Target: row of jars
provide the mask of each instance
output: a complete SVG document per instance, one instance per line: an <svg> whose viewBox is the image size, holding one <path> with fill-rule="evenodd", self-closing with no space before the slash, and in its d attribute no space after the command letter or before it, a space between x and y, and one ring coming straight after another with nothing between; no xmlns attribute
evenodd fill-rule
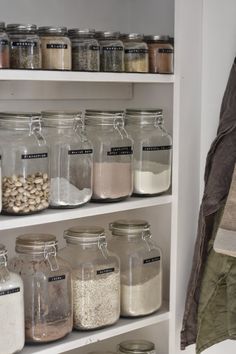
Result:
<svg viewBox="0 0 236 354"><path fill-rule="evenodd" d="M80 112L65 112L45 111L41 114L27 113L20 114L7 112L0 113L0 145L2 169L2 212L7 214L22 215L39 212L49 207L56 208L70 208L77 207L91 200L99 202L109 202L118 201L128 197L133 193L142 196L153 196L164 192L169 189L171 181L171 159L172 143L171 138L164 128L162 110L127 110L125 114L121 111L104 111L86 110L84 120Z"/></svg>
<svg viewBox="0 0 236 354"><path fill-rule="evenodd" d="M121 354L157 354L156 348L154 343L146 340L140 339L138 340L127 340L122 342L117 345L117 350L116 352L108 351L105 350L101 351L95 350L97 351L90 352L87 354L116 354L114 353Z"/></svg>
<svg viewBox="0 0 236 354"><path fill-rule="evenodd" d="M73 328L77 330L91 330L111 325L118 321L120 316L133 317L148 315L158 310L162 303L162 256L160 250L152 239L149 224L143 220L117 220L109 225L111 233L107 249L107 240L104 228L97 226L77 226L64 231L64 237L66 241L66 247L58 251L56 236L49 234L26 234L16 237L16 256L7 263L7 249L0 244L0 321L5 324L1 328L1 339L0 354L11 354L22 349L24 343L39 343L55 341L69 334Z"/></svg>
<svg viewBox="0 0 236 354"><path fill-rule="evenodd" d="M65 27L58 27L46 26L37 28L37 25L8 24L6 28L4 23L0 23L0 68L25 69L64 70L86 71L119 72L139 72L143 73L147 72L167 74L173 73L173 43L171 38L167 36L151 35L145 36L136 33L126 34L121 34L120 32L102 31L97 32L93 29L79 29L75 28L69 30Z"/></svg>

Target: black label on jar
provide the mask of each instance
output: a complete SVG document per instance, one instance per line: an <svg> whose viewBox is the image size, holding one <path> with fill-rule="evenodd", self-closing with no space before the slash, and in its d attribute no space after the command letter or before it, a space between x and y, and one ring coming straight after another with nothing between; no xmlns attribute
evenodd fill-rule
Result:
<svg viewBox="0 0 236 354"><path fill-rule="evenodd" d="M65 275L61 275L57 276L53 276L48 278L48 282L53 282L63 280L65 279Z"/></svg>
<svg viewBox="0 0 236 354"><path fill-rule="evenodd" d="M148 49L141 49L135 48L137 49L133 48L128 48L130 49L125 49L125 53L138 54L146 54L148 53Z"/></svg>
<svg viewBox="0 0 236 354"><path fill-rule="evenodd" d="M171 150L172 146L170 145L166 145L168 146L143 146L143 149L141 150L146 151L160 151L167 150Z"/></svg>
<svg viewBox="0 0 236 354"><path fill-rule="evenodd" d="M54 43L50 43L52 44L47 44L46 47L48 49L67 49L68 47L68 45L66 44Z"/></svg>
<svg viewBox="0 0 236 354"><path fill-rule="evenodd" d="M89 49L93 51L99 51L100 47L96 45L92 45L88 47L90 48Z"/></svg>
<svg viewBox="0 0 236 354"><path fill-rule="evenodd" d="M21 159L34 159L43 158L47 158L48 156L48 154L46 153L39 153L35 154L25 154L21 155Z"/></svg>
<svg viewBox="0 0 236 354"><path fill-rule="evenodd" d="M154 257L146 259L143 260L143 264L147 264L155 262L160 261L161 257L159 256L155 257Z"/></svg>
<svg viewBox="0 0 236 354"><path fill-rule="evenodd" d="M128 146L124 147L115 147L111 148L111 150L107 152L108 157L109 156L124 155L132 155L133 153L132 147L131 146Z"/></svg>
<svg viewBox="0 0 236 354"><path fill-rule="evenodd" d="M9 43L9 41L7 40L0 40L0 45L3 46L7 46Z"/></svg>
<svg viewBox="0 0 236 354"><path fill-rule="evenodd" d="M122 51L125 49L121 46L106 46L102 47L102 50L105 51L112 51L110 52L115 51Z"/></svg>
<svg viewBox="0 0 236 354"><path fill-rule="evenodd" d="M158 53L165 54L173 54L174 52L174 50L169 48L159 48L158 51Z"/></svg>
<svg viewBox="0 0 236 354"><path fill-rule="evenodd" d="M35 47L37 46L37 42L23 41L13 41L12 43L11 41L11 46L14 47Z"/></svg>
<svg viewBox="0 0 236 354"><path fill-rule="evenodd" d="M20 287L15 288L6 290L0 291L0 296L3 296L12 294L20 292Z"/></svg>
<svg viewBox="0 0 236 354"><path fill-rule="evenodd" d="M115 270L115 268L109 268L105 269L102 269L97 271L97 275L105 274L114 272Z"/></svg>
<svg viewBox="0 0 236 354"><path fill-rule="evenodd" d="M77 155L92 154L93 152L93 150L91 149L80 149L78 150L70 150L68 151L68 155Z"/></svg>

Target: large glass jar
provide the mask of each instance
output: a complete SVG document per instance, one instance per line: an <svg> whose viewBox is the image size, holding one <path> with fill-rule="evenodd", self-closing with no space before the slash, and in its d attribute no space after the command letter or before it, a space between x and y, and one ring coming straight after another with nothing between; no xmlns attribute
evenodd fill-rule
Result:
<svg viewBox="0 0 236 354"><path fill-rule="evenodd" d="M28 24L26 25L22 24L7 24L7 32L9 36L10 42L10 69L41 69L42 65L41 56L41 46L39 37L37 33L37 29L36 25Z"/></svg>
<svg viewBox="0 0 236 354"><path fill-rule="evenodd" d="M0 149L2 153L2 184L3 202L2 211L8 214L23 215L38 212L48 208L49 190L48 165L48 149L45 140L40 131L39 114L34 113L0 112Z"/></svg>
<svg viewBox="0 0 236 354"><path fill-rule="evenodd" d="M128 341L121 342L118 346L117 354L156 354L156 351L154 343L151 342L146 340L126 340Z"/></svg>
<svg viewBox="0 0 236 354"><path fill-rule="evenodd" d="M134 193L140 195L153 195L163 193L169 189L171 182L171 163L172 141L163 124L163 114L161 109L143 110L128 109L126 112L126 128L128 132L134 140Z"/></svg>
<svg viewBox="0 0 236 354"><path fill-rule="evenodd" d="M16 250L17 256L11 260L9 265L12 270L20 274L24 282L25 320L25 330L26 342L38 343L53 341L61 338L71 332L72 328L72 299L71 276L71 270L69 264L57 256L57 243L55 235L43 234L26 234L17 237L16 242Z"/></svg>
<svg viewBox="0 0 236 354"><path fill-rule="evenodd" d="M133 187L132 169L133 153L133 142L127 134L124 128L123 111L99 111L87 110L85 114L85 124L88 135L94 147L93 189L93 194L92 199L98 201L115 201L123 199L131 195Z"/></svg>
<svg viewBox="0 0 236 354"><path fill-rule="evenodd" d="M98 32L96 33L96 37L98 38L100 45L100 71L107 72L123 72L124 70L124 47L123 43L119 38L120 33L118 32L113 32L106 31L102 32Z"/></svg>
<svg viewBox="0 0 236 354"><path fill-rule="evenodd" d="M42 68L50 70L71 70L72 65L71 60L71 42L67 34L67 27L60 27L44 26L39 28L39 34L41 39L42 53Z"/></svg>
<svg viewBox="0 0 236 354"><path fill-rule="evenodd" d="M45 111L42 114L42 121L43 133L50 147L50 157L49 161L50 165L50 206L54 208L70 208L77 207L89 201L92 195L92 182L93 152L91 144L88 140L83 129L83 122L81 118L81 112Z"/></svg>
<svg viewBox="0 0 236 354"><path fill-rule="evenodd" d="M25 337L24 320L24 307L23 288L23 284L22 280L19 275L9 271L7 267L7 252L6 247L0 244L0 321L1 325L0 336L0 354L10 354L15 353L19 351L23 348L24 344Z"/></svg>
<svg viewBox="0 0 236 354"><path fill-rule="evenodd" d="M9 68L10 63L9 52L9 38L5 30L5 24L4 22L0 22L0 68Z"/></svg>
<svg viewBox="0 0 236 354"><path fill-rule="evenodd" d="M60 255L71 263L72 269L73 298L74 328L77 329L88 330L102 327L110 325L114 323L118 320L120 313L120 273L118 257L107 251L106 239L103 228L92 226L83 226L79 227L73 227L63 233L68 246L61 251Z"/></svg>
<svg viewBox="0 0 236 354"><path fill-rule="evenodd" d="M72 70L81 71L100 71L100 55L99 51L100 49L99 44L96 38L94 38L95 34L95 29L72 29L68 31L68 33L71 40L72 48Z"/></svg>
<svg viewBox="0 0 236 354"><path fill-rule="evenodd" d="M131 33L126 35L122 36L122 38L124 45L124 50L125 72L141 72L139 73L147 72L149 71L149 67L148 48L147 44L143 41L144 36L140 34L135 33Z"/></svg>
<svg viewBox="0 0 236 354"><path fill-rule="evenodd" d="M133 317L151 314L160 308L162 301L162 258L160 249L156 245L151 238L150 226L145 220L118 220L110 224L110 229L113 236L108 248L115 252L120 257L121 265L121 316Z"/></svg>

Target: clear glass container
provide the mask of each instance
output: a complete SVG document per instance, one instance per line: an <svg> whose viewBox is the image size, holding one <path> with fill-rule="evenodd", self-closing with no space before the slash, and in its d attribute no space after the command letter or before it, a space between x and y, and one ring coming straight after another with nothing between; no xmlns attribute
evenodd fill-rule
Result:
<svg viewBox="0 0 236 354"><path fill-rule="evenodd" d="M10 42L10 69L41 69L42 65L41 54L41 45L39 37L37 33L37 26L33 24L26 24L28 25L20 24L7 24L7 32L9 36Z"/></svg>
<svg viewBox="0 0 236 354"><path fill-rule="evenodd" d="M9 38L6 32L5 28L5 24L4 22L0 22L0 68L9 68L10 64L9 47Z"/></svg>
<svg viewBox="0 0 236 354"><path fill-rule="evenodd" d="M146 196L159 194L165 192L170 188L171 180L171 166L172 144L171 136L167 132L163 124L163 113L161 109L128 109L126 112L126 128L128 132L134 140L134 186L133 193Z"/></svg>
<svg viewBox="0 0 236 354"><path fill-rule="evenodd" d="M151 342L146 340L129 340L122 342L118 345L117 352L120 354L156 354L156 351L154 343Z"/></svg>
<svg viewBox="0 0 236 354"><path fill-rule="evenodd" d="M95 37L95 29L72 29L68 31L68 33L71 40L72 48L72 70L79 71L95 71L95 72L100 70L100 48L99 43Z"/></svg>
<svg viewBox="0 0 236 354"><path fill-rule="evenodd" d="M161 251L152 239L150 230L150 226L147 221L141 220L117 220L109 225L113 237L109 244L109 250L114 251L120 257L121 265L121 316L130 317L136 317L150 314L156 311L161 307L162 301L162 258Z"/></svg>
<svg viewBox="0 0 236 354"><path fill-rule="evenodd" d="M89 330L107 326L113 324L119 319L120 311L120 277L119 260L117 256L107 251L107 246L105 234L103 228L94 226L82 226L70 228L63 233L68 246L61 250L60 255L71 264L72 268L73 299L74 327L76 329Z"/></svg>
<svg viewBox="0 0 236 354"><path fill-rule="evenodd" d="M50 151L50 206L54 208L70 208L77 207L89 201L92 195L92 179L93 157L93 151L91 143L88 140L84 131L84 127L80 112L62 111L44 111L42 114L42 121L43 133L49 145Z"/></svg>
<svg viewBox="0 0 236 354"><path fill-rule="evenodd" d="M71 70L72 66L71 53L71 42L68 36L66 27L60 27L44 26L39 28L38 32L40 36L42 49L42 68L49 70Z"/></svg>
<svg viewBox="0 0 236 354"><path fill-rule="evenodd" d="M103 32L96 32L96 37L98 38L100 46L100 71L107 72L124 72L124 47L123 42L119 38L120 32L113 32L105 31Z"/></svg>
<svg viewBox="0 0 236 354"><path fill-rule="evenodd" d="M144 73L149 71L149 64L148 47L146 42L144 42L144 36L140 34L136 33L129 33L131 34L123 35L122 38L124 45L124 52L125 72L137 72Z"/></svg>
<svg viewBox="0 0 236 354"><path fill-rule="evenodd" d="M39 212L49 207L49 188L48 165L48 148L40 130L39 113L30 113L0 112L0 149L2 153L2 187L3 199L2 212L9 214L22 215Z"/></svg>
<svg viewBox="0 0 236 354"><path fill-rule="evenodd" d="M25 234L17 237L16 242L16 250L17 256L10 261L9 266L11 270L20 274L23 280L25 293L24 299L25 303L25 334L27 343L40 343L53 341L61 338L71 332L73 323L72 318L72 302L71 269L69 264L57 256L57 243L55 235L43 234Z"/></svg>
<svg viewBox="0 0 236 354"><path fill-rule="evenodd" d="M24 309L23 284L22 280L19 275L9 271L7 267L7 252L6 247L0 244L0 318L1 328L0 337L1 341L0 348L0 354L10 354L15 353L22 350L24 343L25 339L24 316Z"/></svg>
<svg viewBox="0 0 236 354"><path fill-rule="evenodd" d="M2 161L1 150L0 153L0 213L2 210Z"/></svg>
<svg viewBox="0 0 236 354"><path fill-rule="evenodd" d="M94 149L93 187L93 194L92 199L98 201L111 202L123 199L131 195L133 187L133 174L132 170L133 154L133 143L131 139L124 128L124 113L121 111L103 111L87 110L85 113L85 123L87 133L93 145Z"/></svg>

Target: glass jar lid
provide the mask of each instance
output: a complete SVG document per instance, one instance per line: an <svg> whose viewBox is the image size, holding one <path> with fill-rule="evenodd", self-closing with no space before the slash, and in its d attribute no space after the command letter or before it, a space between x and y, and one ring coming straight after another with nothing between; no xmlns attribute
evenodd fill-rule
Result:
<svg viewBox="0 0 236 354"><path fill-rule="evenodd" d="M128 341L121 342L119 345L119 351L125 353L130 354L141 354L155 350L155 346L154 343L144 340L126 340Z"/></svg>
<svg viewBox="0 0 236 354"><path fill-rule="evenodd" d="M163 122L163 110L161 109L127 109L125 113L126 123L127 125L132 124L154 124L152 125L164 123Z"/></svg>
<svg viewBox="0 0 236 354"><path fill-rule="evenodd" d="M67 27L61 26L42 26L38 28L38 32L41 36L46 35L54 35L65 36L67 33Z"/></svg>
<svg viewBox="0 0 236 354"><path fill-rule="evenodd" d="M21 129L23 130L31 128L32 124L40 124L41 117L40 113L34 112L12 112L8 111L10 112L0 112L0 124L1 128L12 128Z"/></svg>
<svg viewBox="0 0 236 354"><path fill-rule="evenodd" d="M166 35L145 35L144 38L146 41L161 42L168 42L170 41L170 37Z"/></svg>
<svg viewBox="0 0 236 354"><path fill-rule="evenodd" d="M144 35L139 33L131 33L127 34L123 34L121 37L122 39L127 40L135 40L142 41L144 39Z"/></svg>
<svg viewBox="0 0 236 354"><path fill-rule="evenodd" d="M16 238L16 249L15 247L16 252L21 253L44 253L50 250L51 249L55 251L56 251L57 242L56 237L55 235L49 234L36 234L31 233L33 234L25 234L21 235Z"/></svg>
<svg viewBox="0 0 236 354"><path fill-rule="evenodd" d="M8 33L12 34L17 33L36 33L37 29L37 26L34 24L8 24L6 29Z"/></svg>
<svg viewBox="0 0 236 354"><path fill-rule="evenodd" d="M124 111L120 110L90 110L90 109L85 111L85 125L113 125L119 122L123 124L124 116Z"/></svg>
<svg viewBox="0 0 236 354"><path fill-rule="evenodd" d="M69 127L73 126L76 120L82 120L82 112L80 111L43 111L41 112L42 118L42 126L47 127L53 127L57 126L64 127Z"/></svg>
<svg viewBox="0 0 236 354"><path fill-rule="evenodd" d="M76 226L64 231L64 237L67 243L71 243L75 244L81 242L96 242L100 240L101 238L105 238L105 233L104 228L103 228L99 226Z"/></svg>
<svg viewBox="0 0 236 354"><path fill-rule="evenodd" d="M95 35L95 29L84 29L75 28L68 30L68 34L70 37L74 37L89 38L93 38Z"/></svg>
<svg viewBox="0 0 236 354"><path fill-rule="evenodd" d="M118 39L120 35L120 32L116 31L99 31L95 32L95 34L96 38L101 39Z"/></svg>
<svg viewBox="0 0 236 354"><path fill-rule="evenodd" d="M149 234L150 230L150 226L148 222L144 220L122 220L122 219L113 222L109 224L109 228L114 236L121 236L130 235L128 236L134 235L138 235Z"/></svg>

